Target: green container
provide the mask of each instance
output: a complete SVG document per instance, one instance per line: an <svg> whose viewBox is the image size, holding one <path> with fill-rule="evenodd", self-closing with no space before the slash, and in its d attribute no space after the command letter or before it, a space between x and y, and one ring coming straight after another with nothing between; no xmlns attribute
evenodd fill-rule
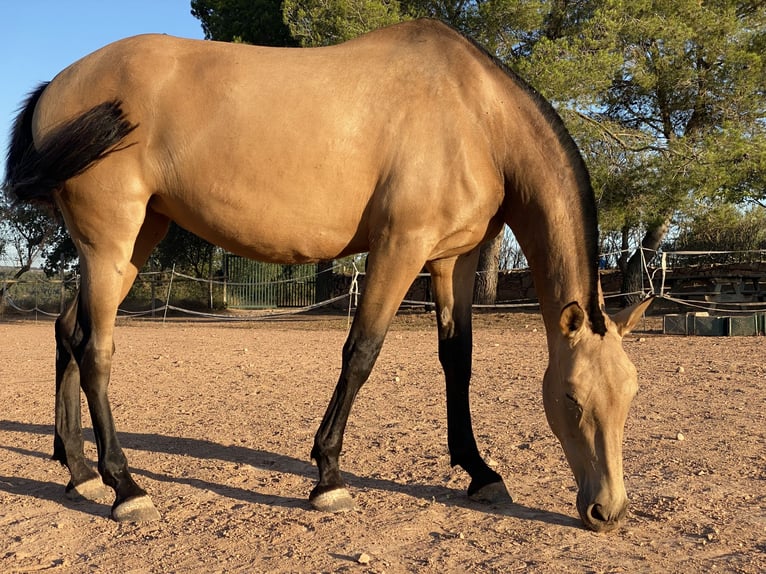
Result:
<svg viewBox="0 0 766 574"><path fill-rule="evenodd" d="M754 336L759 333L761 320L758 315L753 315L749 316L727 317L727 334L730 336Z"/></svg>
<svg viewBox="0 0 766 574"><path fill-rule="evenodd" d="M693 332L688 334L692 334L700 336L722 336L726 335L728 326L727 321L728 317L706 316L697 316L699 315L693 317Z"/></svg>
<svg viewBox="0 0 766 574"><path fill-rule="evenodd" d="M669 314L663 316L663 334L672 335L688 335L687 322L687 314Z"/></svg>

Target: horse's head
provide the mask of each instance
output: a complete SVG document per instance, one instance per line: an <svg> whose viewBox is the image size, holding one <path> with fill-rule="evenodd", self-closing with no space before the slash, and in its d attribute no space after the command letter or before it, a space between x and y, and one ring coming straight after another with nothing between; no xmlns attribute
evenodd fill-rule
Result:
<svg viewBox="0 0 766 574"><path fill-rule="evenodd" d="M652 300L647 300L606 320L607 332L603 336L593 332L585 312L577 303L572 303L563 309L560 319L560 333L552 338L550 362L544 378L544 405L549 424L561 443L578 485L577 508L584 524L593 531L604 532L617 528L627 513L628 501L623 479L622 449L623 431L630 404L638 389L636 369L622 348L622 338L635 324Z"/></svg>

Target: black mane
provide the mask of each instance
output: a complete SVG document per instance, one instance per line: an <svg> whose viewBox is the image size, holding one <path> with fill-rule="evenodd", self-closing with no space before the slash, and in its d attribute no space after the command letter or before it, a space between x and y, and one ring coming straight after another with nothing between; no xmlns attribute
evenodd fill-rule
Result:
<svg viewBox="0 0 766 574"><path fill-rule="evenodd" d="M599 257L598 220L595 198L588 169L580 151L557 111L547 99L498 58L471 37L464 36L468 41L487 57L522 89L532 100L555 134L575 173L584 223L586 247L591 265L589 269L590 291L590 299L587 306L590 322L594 332L602 336L606 334L606 325L604 315L601 311L598 290L598 261Z"/></svg>

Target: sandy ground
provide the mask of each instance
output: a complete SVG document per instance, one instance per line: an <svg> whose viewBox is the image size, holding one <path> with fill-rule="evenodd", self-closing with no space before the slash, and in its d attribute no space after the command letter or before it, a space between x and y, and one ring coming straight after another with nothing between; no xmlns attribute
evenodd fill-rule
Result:
<svg viewBox="0 0 766 574"><path fill-rule="evenodd" d="M149 524L118 524L108 519L111 500L72 502L63 497L68 472L52 460L54 349L51 322L0 320L0 529L0 572L434 572L765 572L766 568L766 348L764 338L672 338L648 332L629 335L624 345L639 369L641 387L628 419L624 449L626 484L633 507L625 528L603 536L582 529L575 508L575 485L559 445L546 424L541 398L541 379L547 360L542 326L537 315L485 314L476 319L472 402L477 439L487 459L503 475L515 502L507 507L487 507L466 500L467 475L448 466L442 374L437 363L434 316L420 314L397 317L369 383L361 391L347 430L342 465L358 509L333 516L310 510L307 499L317 472L308 459L313 437L337 377L346 324L343 316L242 324L119 322L110 395L120 436L136 479L149 491L163 519ZM95 458L90 421L86 419L87 450Z"/></svg>

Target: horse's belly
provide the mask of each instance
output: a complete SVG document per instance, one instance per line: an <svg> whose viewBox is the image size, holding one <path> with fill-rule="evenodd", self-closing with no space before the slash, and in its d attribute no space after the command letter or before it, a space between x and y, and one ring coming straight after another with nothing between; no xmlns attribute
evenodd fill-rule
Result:
<svg viewBox="0 0 766 574"><path fill-rule="evenodd" d="M301 199L251 191L236 193L214 189L201 196L192 195L185 201L160 196L156 198L152 208L166 215L191 232L231 252L247 257L269 262L296 263L334 259L347 254L366 251L368 247L367 223L362 208L355 209L352 202L342 205L306 195Z"/></svg>

